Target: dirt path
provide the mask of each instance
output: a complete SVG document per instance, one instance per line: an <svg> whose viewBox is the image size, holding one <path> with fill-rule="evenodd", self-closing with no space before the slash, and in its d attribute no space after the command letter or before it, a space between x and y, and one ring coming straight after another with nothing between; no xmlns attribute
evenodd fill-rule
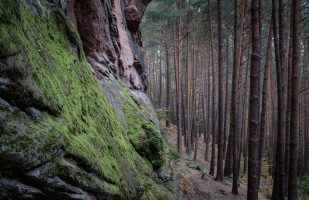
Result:
<svg viewBox="0 0 309 200"><path fill-rule="evenodd" d="M191 157L187 155L183 155L179 160L175 160L171 161L171 167L172 165L174 175L177 177L179 184L182 190L189 200L245 200L247 191L246 184L242 179L240 180L239 193L238 195L234 195L231 193L232 185L232 180L228 179L224 179L223 181L215 181L213 176L208 175L210 165L211 164L203 160L204 156L205 144L201 141L199 142L198 155L198 161L194 162ZM169 128L163 126L165 133L165 137L168 143L176 149L177 134L175 125ZM259 200L267 200L264 194L260 193L259 196ZM202 171L207 173L203 173L204 177L202 179Z"/></svg>

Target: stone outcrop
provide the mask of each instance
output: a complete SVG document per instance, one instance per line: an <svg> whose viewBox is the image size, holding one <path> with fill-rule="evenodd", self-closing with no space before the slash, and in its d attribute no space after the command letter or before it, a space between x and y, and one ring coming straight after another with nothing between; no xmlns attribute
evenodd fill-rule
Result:
<svg viewBox="0 0 309 200"><path fill-rule="evenodd" d="M104 1L96 0L83 1L81 0L68 0L67 3L68 4L67 11L71 21L77 28L83 42L83 46L88 60L96 74L97 79L101 79L109 73L113 73L116 77L121 79L130 89L145 90L147 86L145 81L144 66L141 37L139 26L142 17L148 3L147 1L135 0Z"/></svg>
<svg viewBox="0 0 309 200"><path fill-rule="evenodd" d="M166 165L165 152L167 147L160 132L159 125L151 104L143 91L147 88L145 76L139 23L149 1L145 0L21 0L0 0L0 157L0 199L145 199L174 199L175 197L171 187L167 190L170 180L169 169Z"/></svg>

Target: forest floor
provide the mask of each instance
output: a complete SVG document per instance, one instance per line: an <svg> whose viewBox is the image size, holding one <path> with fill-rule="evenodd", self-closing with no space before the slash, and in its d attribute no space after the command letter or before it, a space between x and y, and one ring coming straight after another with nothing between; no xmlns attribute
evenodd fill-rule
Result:
<svg viewBox="0 0 309 200"><path fill-rule="evenodd" d="M246 200L247 187L246 182L246 176L241 176L240 179L239 190L239 194L235 195L231 193L232 187L232 179L226 178L222 181L216 181L214 176L209 175L210 163L205 161L204 160L205 144L201 138L198 144L198 153L197 162L193 161L193 154L191 157L187 154L183 154L181 158L171 161L171 166L173 169L173 173L176 177L179 185L181 189L186 196L190 200ZM167 141L172 147L176 149L177 137L176 126L172 125L171 127L165 127L163 123L162 124L165 133L165 137ZM271 181L262 176L261 181L260 187L264 192L259 194L259 200L267 200L266 194L271 190ZM205 176L202 179L202 174Z"/></svg>

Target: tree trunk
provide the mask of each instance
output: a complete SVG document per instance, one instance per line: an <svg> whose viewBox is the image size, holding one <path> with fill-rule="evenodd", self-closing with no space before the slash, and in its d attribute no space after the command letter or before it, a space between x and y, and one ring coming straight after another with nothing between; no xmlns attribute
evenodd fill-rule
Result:
<svg viewBox="0 0 309 200"><path fill-rule="evenodd" d="M163 76L162 71L162 50L160 47L159 54L159 78L158 77L159 81L158 79L159 83L159 88L158 103L158 107L161 108L162 108L162 92L163 94L162 89L163 89L162 86L163 85L162 82L162 74Z"/></svg>
<svg viewBox="0 0 309 200"><path fill-rule="evenodd" d="M213 37L211 21L211 4L210 0L208 0L208 19L210 38L210 52L211 56L212 76L212 120L212 144L211 161L211 165L209 174L212 175L214 175L215 165L216 155L215 150L216 152L216 104L215 81L215 73L214 58Z"/></svg>
<svg viewBox="0 0 309 200"><path fill-rule="evenodd" d="M231 129L230 134L232 134L232 138L233 160L233 180L232 193L234 194L238 194L238 170L237 172L238 167L237 165L238 163L237 158L238 154L237 149L238 151L238 144L237 139L238 135L237 126L237 115L236 111L237 103L237 95L235 94L237 89L237 81L239 64L240 42L238 36L238 7L239 5L238 0L234 0L234 10L235 8L234 17L234 48L233 69L233 76L232 80L233 82L232 87L232 91L231 112L231 125L232 125Z"/></svg>
<svg viewBox="0 0 309 200"><path fill-rule="evenodd" d="M297 200L297 121L298 113L297 115L298 103L298 69L300 61L300 0L293 0L293 14L292 16L293 20L292 27L293 25L292 34L292 40L293 45L292 50L292 72L291 95L291 114L290 123L291 121L290 128L290 165L288 187L288 200Z"/></svg>
<svg viewBox="0 0 309 200"><path fill-rule="evenodd" d="M243 144L244 142L243 149L244 164L244 168L243 170L244 174L247 172L248 150L247 127L248 104L248 100L247 98L248 94L248 90L247 88L249 80L247 79L251 78L248 76L249 68L249 61L248 61L246 69L245 77L244 90L242 100L243 98L242 119L242 128L241 133L245 135L244 138L241 135L241 139L243 139ZM240 170L240 164L241 160L239 155L239 165L238 174ZM241 148L240 151L241 153ZM249 58L249 55L248 56Z"/></svg>
<svg viewBox="0 0 309 200"><path fill-rule="evenodd" d="M285 150L285 172L286 176L285 183L285 187L286 197L288 194L288 183L289 165L290 147L290 126L291 106L291 93L292 65L292 57L291 59L292 53L292 40L289 41L290 44L288 48L289 50L288 49L289 55L288 53L287 76L287 93L286 98L287 96L286 107L286 113L285 118L286 122L285 127L285 145L286 143Z"/></svg>
<svg viewBox="0 0 309 200"><path fill-rule="evenodd" d="M231 125L228 138L228 142L227 147L225 159L224 176L226 177L230 177L232 175L233 171L233 139L232 127ZM231 116L230 123L231 124L233 119ZM231 112L232 110L232 105L231 107ZM233 94L230 95L233 97ZM232 117L232 112L231 115Z"/></svg>
<svg viewBox="0 0 309 200"><path fill-rule="evenodd" d="M267 131L266 123L267 119L267 106L268 92L267 94L268 88L268 79L270 75L271 70L272 58L272 25L273 27L272 22L270 22L268 34L268 39L266 53L266 58L264 70L263 90L262 91L262 99L261 118L261 127L260 134L259 153L259 170L258 177L260 180L261 170L261 164L263 153L264 143L264 139L266 135Z"/></svg>
<svg viewBox="0 0 309 200"><path fill-rule="evenodd" d="M182 30L181 23L182 21L180 16L178 19L178 26L177 28L176 21L175 19L174 26L174 33L178 32L177 33L177 37L175 41L175 47L176 45L175 52L174 51L176 60L175 67L176 89L176 101L177 125L177 145L178 153L181 154L182 152L182 109L181 102L182 104L181 85L181 37L182 33L181 35ZM179 3L178 6L178 10L182 9L181 8L181 3Z"/></svg>
<svg viewBox="0 0 309 200"><path fill-rule="evenodd" d="M259 180L258 176L259 170L259 141L260 137L259 108L259 89L260 85L259 81L260 71L260 37L259 10L260 0L252 0L251 5L251 21L252 43L251 65L250 82L250 93L249 116L249 151L248 174L248 184L247 199L254 200L258 200Z"/></svg>
<svg viewBox="0 0 309 200"><path fill-rule="evenodd" d="M223 154L224 154L223 156L225 157L226 148L227 138L228 131L227 127L228 121L228 105L229 89L228 82L229 74L228 76L229 60L229 36L227 36L226 43L227 43L226 52L226 63L225 80L225 96L224 117L224 133Z"/></svg>
<svg viewBox="0 0 309 200"><path fill-rule="evenodd" d="M285 110L285 104L284 100L285 94L284 78L285 58L285 46L284 29L283 0L278 0L278 10L276 4L276 0L273 0L273 13L274 11L273 18L274 24L273 28L275 45L276 63L277 84L277 88L278 98L277 97L278 105L278 122L277 135L276 154L275 171L272 200L280 200L284 199L285 193L285 158L284 160L285 154L285 116L284 118ZM279 29L277 24L277 23L279 24Z"/></svg>
<svg viewBox="0 0 309 200"><path fill-rule="evenodd" d="M292 16L292 9L291 0L288 0L287 9L287 14L288 12L286 31L285 36L287 48L285 59L287 73L286 74L287 86L286 103L285 118L286 122L285 127L285 145L286 143L285 150L285 172L286 176L285 181L285 194L287 197L288 193L288 184L289 164L290 144L290 127L291 97L291 88L292 66L292 41L290 37L292 36L292 26L291 28L292 22L291 24Z"/></svg>
<svg viewBox="0 0 309 200"><path fill-rule="evenodd" d="M186 117L187 118L186 121L187 127L186 131L187 135L186 140L187 146L186 151L189 156L191 156L192 149L192 145L191 124L191 117L192 113L191 106L191 96L194 94L191 94L191 90L192 80L191 78L192 74L192 67L190 61L190 57L189 53L190 49L189 41L190 37L190 13L188 13L186 18L186 68L187 82L186 86L187 91L186 96L186 110L187 108Z"/></svg>
<svg viewBox="0 0 309 200"><path fill-rule="evenodd" d="M217 170L216 179L220 180L221 182L223 179L223 157L224 159L223 152L223 145L224 125L223 127L224 119L224 112L223 107L224 102L223 89L224 91L223 84L223 64L222 43L222 33L221 28L222 30L221 13L221 0L217 0L217 4L218 24L218 83L219 81L218 92L219 96L218 97L218 125L219 123L218 132L218 153L217 166Z"/></svg>
<svg viewBox="0 0 309 200"><path fill-rule="evenodd" d="M169 109L170 111L170 71L169 54L169 49L167 43L165 45L166 62L166 115L167 113L166 120L166 126L169 127L170 125L170 116L171 118L170 114Z"/></svg>
<svg viewBox="0 0 309 200"><path fill-rule="evenodd" d="M207 54L207 61L208 59L207 68L207 80L208 84L207 85L208 93L207 99L208 97L208 102L207 109L209 113L208 118L208 124L207 131L208 129L206 143L205 157L205 161L209 161L209 148L211 133L213 124L212 122L213 116L212 118L211 101L212 101L211 94L211 75L210 71L211 69L210 48L210 44L208 44L207 48L206 46Z"/></svg>

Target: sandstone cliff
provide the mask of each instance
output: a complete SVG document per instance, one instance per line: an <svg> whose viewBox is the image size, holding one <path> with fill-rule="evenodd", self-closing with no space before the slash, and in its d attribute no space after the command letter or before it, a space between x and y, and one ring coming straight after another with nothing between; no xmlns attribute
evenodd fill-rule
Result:
<svg viewBox="0 0 309 200"><path fill-rule="evenodd" d="M176 195L162 183L170 180L169 170L166 166L165 151L165 144L151 103L143 92L146 87L142 47L139 24L149 0L0 0L0 157L0 199L173 199Z"/></svg>

